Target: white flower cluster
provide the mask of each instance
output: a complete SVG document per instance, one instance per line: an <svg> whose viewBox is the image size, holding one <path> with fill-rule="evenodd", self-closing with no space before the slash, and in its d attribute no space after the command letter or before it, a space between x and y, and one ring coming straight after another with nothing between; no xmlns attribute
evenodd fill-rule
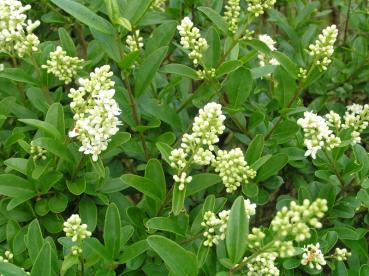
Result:
<svg viewBox="0 0 369 276"><path fill-rule="evenodd" d="M302 80L305 80L307 77L308 72L307 69L303 68L299 68L298 78Z"/></svg>
<svg viewBox="0 0 369 276"><path fill-rule="evenodd" d="M273 220L272 219L271 226L272 230L277 233L280 237L292 236L294 240L298 242L303 241L311 236L309 226L316 228L321 228L322 224L318 221L324 216L324 214L328 209L327 204L327 200L323 199L318 199L312 203L307 199L305 199L302 205L298 205L296 202L292 201L289 208L284 207L278 212Z"/></svg>
<svg viewBox="0 0 369 276"><path fill-rule="evenodd" d="M46 64L42 65L42 68L46 69L48 73L55 75L59 80L63 81L67 84L71 82L74 77L77 73L82 67L83 60L76 57L71 57L67 55L66 50L65 52L61 46L57 46L56 50L50 53L49 59L47 60Z"/></svg>
<svg viewBox="0 0 369 276"><path fill-rule="evenodd" d="M256 17L257 17L263 14L268 9L272 8L273 6L276 2L276 0L246 0L246 1L248 4L247 11L248 11L254 15Z"/></svg>
<svg viewBox="0 0 369 276"><path fill-rule="evenodd" d="M216 76L216 72L215 68L206 68L202 70L200 69L196 71L197 74L200 79L212 79Z"/></svg>
<svg viewBox="0 0 369 276"><path fill-rule="evenodd" d="M12 252L8 250L7 249L4 253L4 256L0 256L0 262L4 262L7 263L12 262L14 256Z"/></svg>
<svg viewBox="0 0 369 276"><path fill-rule="evenodd" d="M192 178L185 173L192 163L200 165L209 165L214 158L212 151L215 149L213 145L219 141L218 136L222 134L225 128L224 123L225 117L222 113L221 105L213 102L211 102L204 106L204 108L199 110L199 114L194 120L191 134L187 133L183 135L181 146L179 149L173 149L169 158L171 162L171 166L177 170L177 174L173 178L179 185L179 190L183 190L185 187L185 183L189 183Z"/></svg>
<svg viewBox="0 0 369 276"><path fill-rule="evenodd" d="M47 150L39 146L34 145L33 141L31 141L30 148L30 152L33 160L37 160L39 159L46 160L47 157L46 156Z"/></svg>
<svg viewBox="0 0 369 276"><path fill-rule="evenodd" d="M77 256L81 254L82 254L83 251L81 247L79 246L74 245L74 246L71 247L71 254L75 256Z"/></svg>
<svg viewBox="0 0 369 276"><path fill-rule="evenodd" d="M347 260L350 255L351 257L351 252L347 252L349 251L345 248L336 248L334 253L333 256L336 260L341 261L345 261Z"/></svg>
<svg viewBox="0 0 369 276"><path fill-rule="evenodd" d="M91 236L92 234L91 232L87 230L87 225L85 224L81 224L81 219L78 214L73 214L65 223L64 221L64 226L63 230L66 234L67 237L71 237L73 242L80 242L84 239Z"/></svg>
<svg viewBox="0 0 369 276"><path fill-rule="evenodd" d="M210 247L219 243L219 240L225 240L225 235L227 228L228 219L229 219L230 210L223 210L217 215L210 211L205 212L201 225L206 228L203 235L207 239L204 241L204 245ZM256 205L252 203L248 198L244 200L245 214L249 219L251 215L255 215Z"/></svg>
<svg viewBox="0 0 369 276"><path fill-rule="evenodd" d="M255 203L252 203L249 199L245 199L244 202L245 211L248 218L249 220L250 218L250 217L256 214L256 207L257 207Z"/></svg>
<svg viewBox="0 0 369 276"><path fill-rule="evenodd" d="M361 139L360 134L368 127L369 123L369 104L362 105L358 104L353 104L349 106L348 106L344 116L344 121L341 127L345 129L349 128L353 128L353 132L351 133L352 141L353 144L362 142L361 141Z"/></svg>
<svg viewBox="0 0 369 276"><path fill-rule="evenodd" d="M79 79L80 88L76 89L71 89L68 95L72 100L70 106L74 113L75 126L69 133L69 137L76 137L81 141L82 145L79 150L87 154L92 154L92 160L97 161L99 154L106 149L111 137L119 131L118 127L121 123L118 118L121 112L117 102L113 99L115 92L114 87L114 83L111 79L113 74L110 70L110 66L104 65L91 73L89 79Z"/></svg>
<svg viewBox="0 0 369 276"><path fill-rule="evenodd" d="M207 239L203 242L204 246L206 246L211 247L218 244L220 240L224 240L225 238L225 232L227 228L227 225L230 211L228 210L224 210L217 215L214 213L210 211L205 212L201 225L207 229L203 232L203 236Z"/></svg>
<svg viewBox="0 0 369 276"><path fill-rule="evenodd" d="M154 0L152 3L150 8L153 10L156 10L164 12L166 7L166 0Z"/></svg>
<svg viewBox="0 0 369 276"><path fill-rule="evenodd" d="M279 255L274 252L265 252L257 256L248 263L247 264L247 268L248 270L247 275L250 276L276 276L280 275L280 271L279 271L278 267L275 266L275 261L278 256ZM247 257L246 256L243 261L247 261Z"/></svg>
<svg viewBox="0 0 369 276"><path fill-rule="evenodd" d="M313 57L315 64L322 70L327 70L327 66L332 62L330 58L334 52L334 44L336 40L338 35L338 31L336 25L331 25L324 29L317 39L314 44L309 45L309 55Z"/></svg>
<svg viewBox="0 0 369 276"><path fill-rule="evenodd" d="M300 118L297 122L303 129L304 133L304 143L307 149L305 156L309 156L311 155L314 160L318 151L322 149L328 150L332 150L333 148L338 147L341 143L341 139L335 135L328 125L327 121L322 117L312 112L304 112L304 118Z"/></svg>
<svg viewBox="0 0 369 276"><path fill-rule="evenodd" d="M301 264L305 266L307 265L312 269L317 268L315 269L321 270L323 266L327 264L326 259L325 261L324 255L320 249L320 244L318 243L316 244L311 244L304 247L304 252L302 256Z"/></svg>
<svg viewBox="0 0 369 276"><path fill-rule="evenodd" d="M144 44L143 41L143 37L140 36L140 30L136 30L134 34L130 35L127 36L126 43L129 50L129 51L133 52L138 51L143 48Z"/></svg>
<svg viewBox="0 0 369 276"><path fill-rule="evenodd" d="M271 58L267 57L264 53L260 52L258 55L259 62L260 66L271 65L279 65L279 62L275 58ZM259 35L258 39L265 44L266 44L271 51L275 51L277 50L275 46L276 42L268 35L264 34L265 35Z"/></svg>
<svg viewBox="0 0 369 276"><path fill-rule="evenodd" d="M219 175L222 179L228 193L231 193L237 190L238 187L243 183L248 183L249 179L252 179L256 176L256 172L248 166L243 154L242 150L240 148L236 148L229 151L223 150L218 150L216 159L213 160L212 165L215 169L215 172L219 173Z"/></svg>
<svg viewBox="0 0 369 276"><path fill-rule="evenodd" d="M203 38L201 36L200 32L198 28L193 26L193 23L189 17L185 17L181 22L181 24L177 26L177 28L181 37L180 44L186 49L190 50L189 57L193 62L196 67L202 58L203 53L208 47L207 41Z"/></svg>
<svg viewBox="0 0 369 276"><path fill-rule="evenodd" d="M263 245L263 241L266 236L264 232L259 228L253 227L251 231L252 232L248 234L247 238L248 242L247 245L250 249L259 248Z"/></svg>
<svg viewBox="0 0 369 276"><path fill-rule="evenodd" d="M31 9L31 5L22 5L21 1L13 0L0 0L0 51L12 55L16 54L20 57L26 56L25 55L38 50L39 40L37 36L32 32L40 25L40 21L32 22L29 18L28 21L25 12Z"/></svg>
<svg viewBox="0 0 369 276"><path fill-rule="evenodd" d="M224 18L227 23L228 23L229 29L232 33L236 33L238 29L238 22L240 14L241 7L240 6L240 0L228 0L225 6Z"/></svg>

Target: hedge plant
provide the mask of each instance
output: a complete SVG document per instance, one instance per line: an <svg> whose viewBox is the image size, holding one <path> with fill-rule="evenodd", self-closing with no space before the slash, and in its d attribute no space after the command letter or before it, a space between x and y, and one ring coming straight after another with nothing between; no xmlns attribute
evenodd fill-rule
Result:
<svg viewBox="0 0 369 276"><path fill-rule="evenodd" d="M368 253L369 197L369 128L369 58L368 53L369 7L366 1L248 0L0 0L0 276L75 275L171 275L175 276L216 275L369 275Z"/></svg>

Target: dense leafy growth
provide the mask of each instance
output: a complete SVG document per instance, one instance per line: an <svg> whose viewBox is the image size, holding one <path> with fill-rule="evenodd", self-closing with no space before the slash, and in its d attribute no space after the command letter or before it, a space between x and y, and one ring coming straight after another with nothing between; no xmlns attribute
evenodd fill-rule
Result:
<svg viewBox="0 0 369 276"><path fill-rule="evenodd" d="M100 276L127 275L223 276L228 275L369 275L368 227L369 223L369 127L369 54L369 7L367 1L245 0L0 0L0 275L11 276L95 275Z"/></svg>

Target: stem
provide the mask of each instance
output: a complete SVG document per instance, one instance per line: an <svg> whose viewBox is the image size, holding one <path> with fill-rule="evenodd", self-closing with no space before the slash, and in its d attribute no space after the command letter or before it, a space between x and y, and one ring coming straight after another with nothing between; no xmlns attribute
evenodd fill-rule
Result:
<svg viewBox="0 0 369 276"><path fill-rule="evenodd" d="M313 60L313 61L309 67L307 75L305 79L300 82L294 95L290 101L288 103L286 108L291 108L291 107L294 103L301 93L304 87L306 81L313 70L314 68L315 60ZM276 123L269 131L266 135L264 140L268 140L271 136L279 124L283 121L283 117L279 117L279 118Z"/></svg>
<svg viewBox="0 0 369 276"><path fill-rule="evenodd" d="M33 54L33 52L30 56L31 61L36 70L38 79L39 80L42 87L42 90L48 102L48 104L52 104L53 101L48 88L41 84L41 70Z"/></svg>
<svg viewBox="0 0 369 276"><path fill-rule="evenodd" d="M343 187L345 186L345 182L337 167L335 160L331 158L329 154L328 154L326 150L323 150L323 152L326 157L332 166L333 168L333 170L340 182Z"/></svg>
<svg viewBox="0 0 369 276"><path fill-rule="evenodd" d="M83 276L84 276L84 263L83 256L80 256L79 259L81 268L80 275Z"/></svg>
<svg viewBox="0 0 369 276"><path fill-rule="evenodd" d="M129 80L128 75L123 69L122 73L122 77L124 80L125 85L127 88L129 99L129 104L132 111L133 117L136 124L136 125L140 125L141 123L140 116L139 118L137 107L131 86ZM143 148L146 160L148 160L151 158L150 157L146 143L144 136L142 133L139 133L140 138Z"/></svg>
<svg viewBox="0 0 369 276"><path fill-rule="evenodd" d="M277 237L272 240L272 241L267 244L262 248L258 251L254 253L244 261L229 270L230 273L233 273L243 268L244 267L251 261L261 254L265 252L271 247L273 246L275 242L278 238Z"/></svg>
<svg viewBox="0 0 369 276"><path fill-rule="evenodd" d="M351 9L352 0L349 0L348 4L348 8L346 16L345 26L344 33L343 44L347 43L346 42L347 35L348 31L348 26L350 17Z"/></svg>

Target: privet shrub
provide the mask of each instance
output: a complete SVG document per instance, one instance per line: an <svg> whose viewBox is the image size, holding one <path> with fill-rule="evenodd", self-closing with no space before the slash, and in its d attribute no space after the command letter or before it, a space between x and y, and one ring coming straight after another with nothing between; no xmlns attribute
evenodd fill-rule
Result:
<svg viewBox="0 0 369 276"><path fill-rule="evenodd" d="M367 234L369 221L368 93L369 59L368 53L369 13L366 1L244 0L185 0L181 1L135 0L50 0L32 1L0 0L0 157L0 274L5 276L92 275L189 275L369 275Z"/></svg>

